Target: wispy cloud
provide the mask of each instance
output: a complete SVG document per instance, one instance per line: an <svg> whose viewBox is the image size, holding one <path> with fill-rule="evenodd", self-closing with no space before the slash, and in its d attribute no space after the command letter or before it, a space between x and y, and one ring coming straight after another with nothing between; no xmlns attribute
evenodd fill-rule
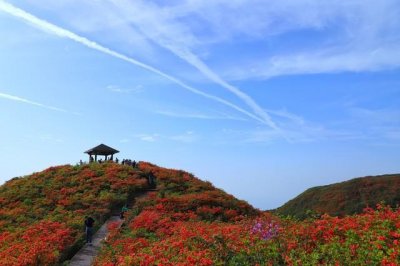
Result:
<svg viewBox="0 0 400 266"><path fill-rule="evenodd" d="M260 117L263 123L275 130L280 130L276 124L266 112L248 95L236 87L223 80L220 76L201 60L186 46L180 40L184 39L186 33L176 20L172 22L165 18L164 13L153 4L146 5L143 1L130 2L123 0L112 0L119 8L121 13L124 14L126 18L131 20L140 30L145 35L153 41L163 47L167 49L194 67L212 81L234 94L250 107L257 116ZM137 16L139 9L142 15Z"/></svg>
<svg viewBox="0 0 400 266"><path fill-rule="evenodd" d="M157 139L153 136L142 136L140 139L144 141L151 142L155 142L156 140Z"/></svg>
<svg viewBox="0 0 400 266"><path fill-rule="evenodd" d="M188 131L183 134L172 136L169 138L172 140L187 143L191 143L197 141L199 137L195 134L196 133L192 131Z"/></svg>
<svg viewBox="0 0 400 266"><path fill-rule="evenodd" d="M255 1L250 5L245 1L216 0L211 3L202 1L186 1L166 5L156 4L150 1L109 0L117 6L120 13L125 15L126 24L132 24L137 27L132 29L137 30L162 47L169 50L196 68L208 78L235 94L244 101L261 117L266 121L270 120L257 105L237 88L226 82L226 80L239 80L253 78L267 78L285 75L347 72L376 71L394 68L400 66L400 40L398 36L400 25L398 18L400 3L395 0L385 0L372 2L363 0L346 1L286 0L272 2L264 1ZM253 49L235 49L236 54L228 59L218 54L219 76L192 51L197 49L201 53L212 53L210 46L215 43L220 45L234 40L239 44L244 40L248 42L242 46L247 47L252 44L257 52L253 54ZM288 45L285 34L303 32L306 41L296 36L296 45ZM268 45L268 41L283 43L283 48L277 49Z"/></svg>
<svg viewBox="0 0 400 266"><path fill-rule="evenodd" d="M64 142L64 140L60 138L56 137L51 134L45 134L41 136L40 135L40 140L44 142L53 142L60 143Z"/></svg>
<svg viewBox="0 0 400 266"><path fill-rule="evenodd" d="M48 109L55 111L68 113L68 111L64 109L48 105L47 105L33 101L27 99L12 95L3 93L0 92L0 98L2 98L27 104L36 106Z"/></svg>
<svg viewBox="0 0 400 266"><path fill-rule="evenodd" d="M130 63L163 77L191 92L204 97L220 103L230 107L260 122L265 123L263 119L256 115L247 111L231 102L216 96L204 92L186 84L177 78L163 72L156 68L110 49L77 34L48 22L33 15L4 1L0 0L0 10L1 10L11 15L30 23L36 27L47 32L54 34L60 37L67 38L93 49Z"/></svg>
<svg viewBox="0 0 400 266"><path fill-rule="evenodd" d="M203 18L209 23L211 28L217 28L219 33L228 38L233 38L238 35L247 36L246 41L253 41L266 40L278 44L282 43L285 48L275 49L266 42L255 56L247 51L242 50L247 56L241 61L236 59L237 65L230 62L224 63L220 71L222 76L230 80L244 80L252 78L263 79L277 76L305 74L377 71L400 67L400 40L399 36L400 24L398 17L400 10L400 2L395 0L370 1L358 0L351 1L285 0L272 2L258 1L253 5L246 5L246 1L238 1L232 4L224 0L219 0L214 6L206 7L201 3L189 4L184 12L194 12L192 8L196 7ZM286 36L293 36L295 45L290 45L291 39ZM217 12L226 9L231 12Z"/></svg>
<svg viewBox="0 0 400 266"><path fill-rule="evenodd" d="M322 141L367 141L371 143L393 143L400 138L400 110L391 108L379 109L374 109L362 107L351 106L344 110L347 115L342 120L338 120L323 124L309 121L304 118L297 115L293 114L286 110L267 110L267 112L279 121L279 125L290 143L315 142ZM245 142L264 143L272 143L280 139L279 135L272 130L259 128L253 130L229 133Z"/></svg>
<svg viewBox="0 0 400 266"><path fill-rule="evenodd" d="M275 56L271 58L265 58L261 61L257 60L244 66L238 67L233 67L225 71L224 76L232 80L238 80L254 78L268 78L285 75L312 74L347 72L353 72L376 71L394 68L400 66L400 43L399 44L385 45L378 48L372 47L355 51L356 47L347 47L344 49L338 48L287 55Z"/></svg>
<svg viewBox="0 0 400 266"><path fill-rule="evenodd" d="M216 116L203 114L197 113L180 112L164 111L156 111L156 113L162 115L171 117L182 118L195 119L214 120L232 120L247 121L246 119L227 115Z"/></svg>
<svg viewBox="0 0 400 266"><path fill-rule="evenodd" d="M143 141L150 142L154 142L158 140L161 136L158 134L137 134L132 137L139 139Z"/></svg>
<svg viewBox="0 0 400 266"><path fill-rule="evenodd" d="M138 85L134 88L130 88L126 89L127 88L122 88L116 85L109 85L106 87L109 91L113 92L118 93L139 93L143 91L143 87L142 85Z"/></svg>
<svg viewBox="0 0 400 266"><path fill-rule="evenodd" d="M150 134L137 134L133 136L133 137L141 140L147 142L154 142L162 140L177 141L177 142L190 143L197 141L200 138L198 134L197 134L193 131L189 130L181 134L171 135L164 135L156 133Z"/></svg>

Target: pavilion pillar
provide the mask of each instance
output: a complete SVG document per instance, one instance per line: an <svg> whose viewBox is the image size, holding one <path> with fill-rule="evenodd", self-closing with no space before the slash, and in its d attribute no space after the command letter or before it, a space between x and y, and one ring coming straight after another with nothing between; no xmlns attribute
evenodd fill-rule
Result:
<svg viewBox="0 0 400 266"><path fill-rule="evenodd" d="M97 162L97 154L95 154L95 162Z"/></svg>

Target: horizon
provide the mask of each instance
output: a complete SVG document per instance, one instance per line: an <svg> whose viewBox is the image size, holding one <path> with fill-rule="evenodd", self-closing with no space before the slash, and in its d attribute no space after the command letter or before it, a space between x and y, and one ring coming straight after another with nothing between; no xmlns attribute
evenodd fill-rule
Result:
<svg viewBox="0 0 400 266"><path fill-rule="evenodd" d="M159 1L136 1L116 0L82 3L75 1L0 1L0 82L1 160L0 185L14 177L28 175L56 165L74 164L87 159L83 152L101 143L119 150L117 158L151 162L162 167L185 170L260 209L275 209L310 187L336 183L359 177L399 173L400 131L400 3L390 0L375 2L356 0L349 3L287 0L276 3L217 0L212 3L197 1L174 1L166 5Z"/></svg>

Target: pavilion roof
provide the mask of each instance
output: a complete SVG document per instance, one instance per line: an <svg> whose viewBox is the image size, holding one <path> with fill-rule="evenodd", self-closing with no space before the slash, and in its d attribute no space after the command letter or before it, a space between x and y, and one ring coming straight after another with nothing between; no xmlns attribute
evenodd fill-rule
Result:
<svg viewBox="0 0 400 266"><path fill-rule="evenodd" d="M97 146L86 151L84 152L90 155L111 155L117 153L119 153L119 151L108 146L104 144L101 144Z"/></svg>

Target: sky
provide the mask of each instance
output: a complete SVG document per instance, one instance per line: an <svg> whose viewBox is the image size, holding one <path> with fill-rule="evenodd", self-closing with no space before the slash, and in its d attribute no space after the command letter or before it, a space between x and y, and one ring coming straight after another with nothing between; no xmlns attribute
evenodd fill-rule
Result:
<svg viewBox="0 0 400 266"><path fill-rule="evenodd" d="M83 152L101 143L108 145L120 151L117 158L151 162L164 167L186 170L260 209L277 208L308 188L347 180L356 177L400 172L400 2L396 0L351 0L347 1L293 0L270 1L220 0L209 1L191 0L174 1L144 0L105 0L101 1L53 0L0 1L0 184L12 178L38 172L55 165L72 164L89 159Z"/></svg>

